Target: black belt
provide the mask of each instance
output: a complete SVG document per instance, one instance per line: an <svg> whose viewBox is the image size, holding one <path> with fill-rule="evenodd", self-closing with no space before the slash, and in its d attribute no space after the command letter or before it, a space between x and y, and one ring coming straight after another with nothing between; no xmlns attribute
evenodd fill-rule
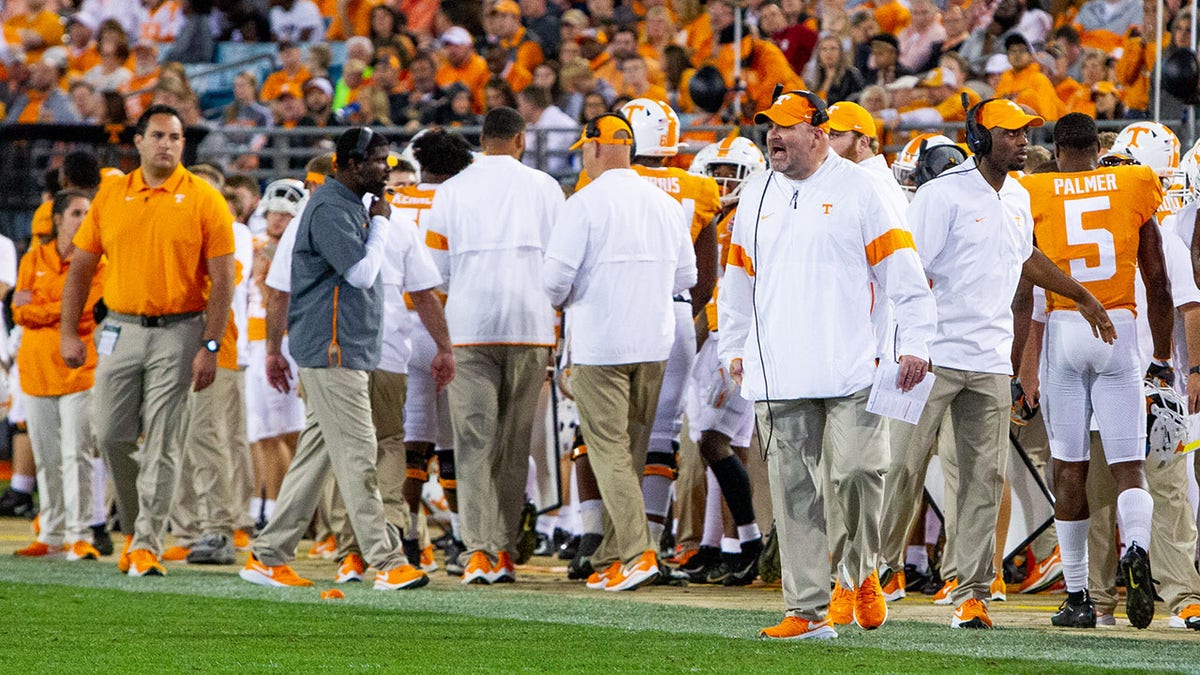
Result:
<svg viewBox="0 0 1200 675"><path fill-rule="evenodd" d="M140 324L142 327L153 328L165 327L177 323L203 315L203 311L197 311L175 314L171 314L155 316L124 314L110 311L107 315L107 317L126 323Z"/></svg>

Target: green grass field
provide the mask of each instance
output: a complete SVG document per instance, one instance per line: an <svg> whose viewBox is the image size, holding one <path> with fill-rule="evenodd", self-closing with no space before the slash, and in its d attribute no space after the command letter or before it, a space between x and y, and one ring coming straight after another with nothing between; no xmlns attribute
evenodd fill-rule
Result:
<svg viewBox="0 0 1200 675"><path fill-rule="evenodd" d="M547 672L679 671L846 672L995 672L1200 671L1200 635L1181 631L1152 639L1019 628L965 633L930 623L894 620L871 634L850 626L834 642L768 643L753 639L757 628L778 622L780 612L688 606L675 603L683 589L657 588L630 594L582 593L574 586L534 581L495 588L462 588L439 572L432 586L413 592L378 592L354 583L343 601L319 601L324 582L311 589L265 589L244 583L231 574L173 566L166 578L129 579L118 574L111 562L76 563L23 560L0 556L0 616L5 617L0 662L2 672L408 672L532 671Z"/></svg>

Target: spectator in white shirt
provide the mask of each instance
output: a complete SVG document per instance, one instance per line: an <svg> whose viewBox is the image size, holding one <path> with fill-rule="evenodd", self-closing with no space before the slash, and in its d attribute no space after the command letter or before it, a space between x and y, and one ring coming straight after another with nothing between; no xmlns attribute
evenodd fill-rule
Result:
<svg viewBox="0 0 1200 675"><path fill-rule="evenodd" d="M899 63L912 72L923 72L935 65L938 54L933 54L934 45L945 41L947 36L945 28L941 24L938 9L932 0L915 0L910 8L912 16L910 25L903 29L898 36L900 46Z"/></svg>
<svg viewBox="0 0 1200 675"><path fill-rule="evenodd" d="M319 38L324 34L325 28L324 20L316 4L309 0L273 0L269 15L270 28L275 40L281 42L305 42Z"/></svg>
<svg viewBox="0 0 1200 675"><path fill-rule="evenodd" d="M529 166L543 168L552 175L561 176L571 171L571 159L566 153L572 142L578 127L577 122L555 105L549 90L543 87L528 86L517 95L518 109L527 124L525 154L522 161ZM544 138L546 142L543 148L538 141Z"/></svg>

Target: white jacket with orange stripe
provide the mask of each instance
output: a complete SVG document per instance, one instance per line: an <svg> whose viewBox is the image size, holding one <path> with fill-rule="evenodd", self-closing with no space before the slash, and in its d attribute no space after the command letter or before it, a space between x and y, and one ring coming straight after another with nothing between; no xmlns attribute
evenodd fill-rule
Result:
<svg viewBox="0 0 1200 675"><path fill-rule="evenodd" d="M869 387L874 377L876 349L871 317L871 285L873 281L895 305L897 354L928 358L928 345L936 326L936 308L903 214L880 197L869 172L831 151L816 172L806 180L794 181L772 170L754 177L743 186L718 306L721 335L718 354L723 365L742 358L742 396L753 401L843 397Z"/></svg>

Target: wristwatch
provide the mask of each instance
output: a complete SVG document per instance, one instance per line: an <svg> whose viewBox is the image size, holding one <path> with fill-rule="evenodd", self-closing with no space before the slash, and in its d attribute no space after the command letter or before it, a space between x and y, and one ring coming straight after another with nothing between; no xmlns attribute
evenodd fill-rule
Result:
<svg viewBox="0 0 1200 675"><path fill-rule="evenodd" d="M1197 366L1192 366L1188 371L1189 375L1192 374L1200 374L1200 365L1195 365Z"/></svg>
<svg viewBox="0 0 1200 675"><path fill-rule="evenodd" d="M208 352L213 353L217 353L220 347L220 343L216 339L211 339L204 342L204 347Z"/></svg>

